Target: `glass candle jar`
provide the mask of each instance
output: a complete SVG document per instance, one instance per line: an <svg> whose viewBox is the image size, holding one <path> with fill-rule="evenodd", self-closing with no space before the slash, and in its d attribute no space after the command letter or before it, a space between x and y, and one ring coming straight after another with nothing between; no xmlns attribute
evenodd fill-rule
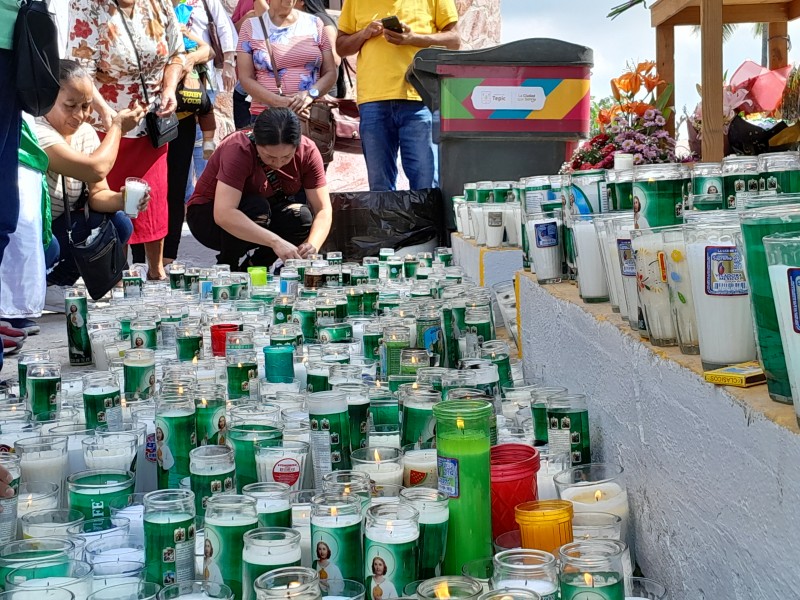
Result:
<svg viewBox="0 0 800 600"><path fill-rule="evenodd" d="M166 396L161 396L156 406L155 423L155 452L156 456L158 484L160 489L178 489L180 480L190 476L189 459L190 451L195 448L197 444L195 424L195 406L193 398L189 396L181 398Z"/></svg>
<svg viewBox="0 0 800 600"><path fill-rule="evenodd" d="M131 322L130 329L131 330L130 339L132 349L156 349L158 345L157 326L154 321L147 319L138 319Z"/></svg>
<svg viewBox="0 0 800 600"><path fill-rule="evenodd" d="M227 433L227 444L233 448L236 466L236 482L237 492L241 493L243 486L258 481L258 477L255 458L256 443L260 441L265 444L271 441L275 443L281 443L283 436L283 424L277 422L269 425L263 424L239 424L230 427Z"/></svg>
<svg viewBox="0 0 800 600"><path fill-rule="evenodd" d="M66 288L65 293L65 305L69 359L72 366L83 366L92 364L93 360L91 350L91 346L88 334L88 307L86 290L79 288Z"/></svg>
<svg viewBox="0 0 800 600"><path fill-rule="evenodd" d="M317 486L321 485L323 476L332 471L350 468L350 429L347 398L345 393L338 391L314 392L308 395L307 402L311 429L310 436L312 446L322 448L330 448L330 455L321 450L320 455L315 456L314 465L314 476Z"/></svg>
<svg viewBox="0 0 800 600"><path fill-rule="evenodd" d="M82 440L84 461L88 469L112 469L124 471L130 471L135 474L137 453L139 445L139 438L137 433L113 432L103 431L93 436L88 437Z"/></svg>
<svg viewBox="0 0 800 600"><path fill-rule="evenodd" d="M126 350L123 360L124 390L126 397L136 400L152 397L156 390L155 359L155 352L151 349L137 349L135 350Z"/></svg>
<svg viewBox="0 0 800 600"><path fill-rule="evenodd" d="M562 453L569 452L573 465L587 464L591 462L591 450L588 405L586 394L562 394L547 397L547 414L549 425L548 434L550 452Z"/></svg>
<svg viewBox="0 0 800 600"><path fill-rule="evenodd" d="M400 502L413 506L419 512L419 552L417 560L417 574L419 578L424 580L441 575L442 564L445 555L449 517L449 497L434 489L418 487L400 490Z"/></svg>
<svg viewBox="0 0 800 600"><path fill-rule="evenodd" d="M560 586L562 600L578 600L583 597L594 597L612 600L623 600L625 593L622 559L625 549L625 544L615 540L584 540L563 545L558 552L561 563Z"/></svg>
<svg viewBox="0 0 800 600"><path fill-rule="evenodd" d="M157 599L160 600L234 600L235 596L230 587L224 584L207 581L186 581L165 586L158 594Z"/></svg>
<svg viewBox="0 0 800 600"><path fill-rule="evenodd" d="M225 431L227 426L225 390L224 386L211 385L203 385L197 387L195 391L195 416L198 446L213 445L220 443L220 436L224 442Z"/></svg>
<svg viewBox="0 0 800 600"><path fill-rule="evenodd" d="M205 516L205 508L209 498L217 494L231 494L235 492L235 472L234 453L232 449L223 445L209 445L192 449L189 454L190 464L190 476L191 488L194 495L196 515L201 517Z"/></svg>
<svg viewBox="0 0 800 600"><path fill-rule="evenodd" d="M599 241L593 215L573 215L572 231L577 269L577 278L580 295L584 302L590 303L605 302L609 300L609 293L606 276L603 265L600 250Z"/></svg>
<svg viewBox="0 0 800 600"><path fill-rule="evenodd" d="M14 540L17 536L17 517L18 491L20 479L20 457L13 453L9 452L0 452L0 466L5 468L12 480L7 483L13 492L12 497L0 499L0 544L5 544Z"/></svg>
<svg viewBox="0 0 800 600"><path fill-rule="evenodd" d="M489 402L456 400L439 402L433 410L437 423L436 441L437 445L439 477L439 490L450 497L450 527L443 571L447 574L456 574L460 572L460 566L469 560L483 557L491 554L491 506L489 494L465 494L465 490L490 490L489 466L490 462L490 441L489 422L493 412Z"/></svg>
<svg viewBox="0 0 800 600"><path fill-rule="evenodd" d="M547 500L543 501L534 501L522 503L515 508L515 518L520 527L522 545L525 548L542 550L546 552L555 552L561 545L571 542L573 538L572 527L573 508L570 502L561 500Z"/></svg>
<svg viewBox="0 0 800 600"><path fill-rule="evenodd" d="M704 369L709 370L756 359L753 320L749 295L750 288L742 255L735 245L734 236L740 229L735 222L728 224L720 222L684 226L688 264L695 307L701 358Z"/></svg>
<svg viewBox="0 0 800 600"><path fill-rule="evenodd" d="M311 542L312 556L319 574L319 582L324 592L329 592L331 582L342 578L361 580L364 575L364 565L362 541L362 499L357 496L340 496L324 493L314 498L311 507Z"/></svg>
<svg viewBox="0 0 800 600"><path fill-rule="evenodd" d="M258 482L249 484L243 487L242 493L255 500L259 523L259 527L291 527L290 489L288 484L277 482Z"/></svg>
<svg viewBox="0 0 800 600"><path fill-rule="evenodd" d="M283 567L269 572L257 578L254 584L257 600L321 600L322 596L321 589L323 583L319 575L312 569L301 567Z"/></svg>
<svg viewBox="0 0 800 600"><path fill-rule="evenodd" d="M574 512L603 512L619 516L621 520L621 533L623 541L627 541L630 512L623 468L617 464L599 463L593 463L579 466L575 466L555 476L554 481L560 499L572 502Z"/></svg>
<svg viewBox="0 0 800 600"><path fill-rule="evenodd" d="M156 600L158 592L161 590L161 586L149 582L137 581L138 582L119 583L93 592L86 600ZM59 598L48 598L48 600L62 600Z"/></svg>
<svg viewBox="0 0 800 600"><path fill-rule="evenodd" d="M242 595L242 600L256 600L256 594L254 586L256 579L265 574L281 568L294 567L300 567L301 559L301 533L295 530L281 527L263 527L248 531L244 534Z"/></svg>
<svg viewBox="0 0 800 600"><path fill-rule="evenodd" d="M672 163L667 164L639 165L634 168L633 198L633 206L635 227L655 227L680 224L682 216L683 194L683 189L688 181L688 175L680 164Z"/></svg>
<svg viewBox="0 0 800 600"><path fill-rule="evenodd" d="M385 328L383 337L382 350L383 355L382 358L383 365L381 371L384 376L397 375L401 374L401 356L402 350L410 347L410 329L406 326L391 326Z"/></svg>
<svg viewBox="0 0 800 600"><path fill-rule="evenodd" d="M284 441L277 445L271 440L268 446L262 446L256 442L255 457L259 482L266 483L278 483L288 485L293 492L300 489L303 481L310 449L309 442L285 439L291 429L288 422L284 431ZM308 431L308 423L306 423L306 435L310 438Z"/></svg>
<svg viewBox="0 0 800 600"><path fill-rule="evenodd" d="M52 482L59 486L59 491L64 492L64 477L68 470L68 438L63 436L42 436L19 439L14 444L14 451L20 458L21 480L27 483L44 482ZM31 510L45 508L44 506L37 506Z"/></svg>
<svg viewBox="0 0 800 600"><path fill-rule="evenodd" d="M677 343L669 302L665 250L663 233L671 228L661 228L641 228L631 232L631 242L636 268L639 296L650 337L650 342L655 346L671 346Z"/></svg>
<svg viewBox="0 0 800 600"><path fill-rule="evenodd" d="M744 211L740 212L742 241L742 247L753 312L752 311L759 351L759 358L766 374L769 395L773 400L784 403L791 402L792 395L789 373L785 351L781 339L778 314L770 280L769 269L763 238L768 235L800 233L800 206L793 204L787 204Z"/></svg>
<svg viewBox="0 0 800 600"><path fill-rule="evenodd" d="M208 499L204 522L204 534L205 558L203 566L204 579L212 581L222 581L231 588L235 598L242 598L242 561L245 533L258 527L258 518L255 499L242 495L215 495Z"/></svg>
<svg viewBox="0 0 800 600"><path fill-rule="evenodd" d="M723 182L723 194L726 207L739 209L743 208L746 200L752 196L759 193L759 171L758 156L743 156L731 155L724 158L721 165L721 170Z"/></svg>
<svg viewBox="0 0 800 600"><path fill-rule="evenodd" d="M283 345L281 346L266 346L263 348L265 369L265 376L268 381L273 382L284 381L295 377L294 363L295 349L293 345Z"/></svg>
<svg viewBox="0 0 800 600"><path fill-rule="evenodd" d="M418 511L411 505L399 503L373 505L367 509L365 519L366 523L364 541L364 577L367 598L374 600L385 597L398 596L407 584L417 580L418 541L420 536Z"/></svg>
<svg viewBox="0 0 800 600"><path fill-rule="evenodd" d="M66 537L69 528L84 521L85 517L80 511L69 509L58 509L58 485L50 483L22 483L19 487L18 495L20 499L18 505L18 516L21 527L23 539L47 537Z"/></svg>
<svg viewBox="0 0 800 600"><path fill-rule="evenodd" d="M380 447L370 447L355 449L351 454L351 458L354 470L367 473L372 481L377 485L402 485L403 474L402 457L402 451L396 448Z"/></svg>
<svg viewBox="0 0 800 600"><path fill-rule="evenodd" d="M26 390L27 406L34 416L58 410L61 388L61 369L59 364L54 362L36 362L27 367L26 382Z"/></svg>
<svg viewBox="0 0 800 600"><path fill-rule="evenodd" d="M419 584L416 594L419 600L437 600L443 598L466 600L476 600L484 591L480 583L476 580L470 577L465 577L460 576L442 576L429 579Z"/></svg>
<svg viewBox="0 0 800 600"><path fill-rule="evenodd" d="M257 378L258 374L258 366L255 351L249 350L236 350L227 355L227 381L228 395L230 400L242 398L246 398L250 396L250 380Z"/></svg>
<svg viewBox="0 0 800 600"><path fill-rule="evenodd" d="M67 479L69 492L69 507L81 511L87 519L99 517L110 517L109 502L118 497L125 497L134 492L134 475L127 470L98 469L71 474Z"/></svg>
<svg viewBox="0 0 800 600"><path fill-rule="evenodd" d="M83 394L84 416L87 427L94 428L102 424L107 425L111 431L119 428L122 424L121 391L116 377L109 373L93 373L83 377Z"/></svg>
<svg viewBox="0 0 800 600"><path fill-rule="evenodd" d="M173 582L190 581L194 579L194 548L196 528L195 521L194 499L192 491L172 489L150 492L144 496L144 527L146 543L145 548L145 580L160 585L168 585Z"/></svg>
<svg viewBox="0 0 800 600"><path fill-rule="evenodd" d="M72 592L76 598L86 598L92 591L92 566L83 561L74 560L64 556L59 556L19 566L6 574L4 584L6 590L18 592L14 595L22 596L26 592L37 592L37 597L51 589L65 589Z"/></svg>
<svg viewBox="0 0 800 600"><path fill-rule="evenodd" d="M528 589L537 593L544 600L556 600L558 596L558 568L555 556L550 553L538 550L526 549L513 549L500 552L494 556L494 570L491 580L492 587L497 590L501 590L505 588Z"/></svg>
<svg viewBox="0 0 800 600"><path fill-rule="evenodd" d="M441 394L433 390L423 389L418 389L403 397L401 429L401 441L402 445L411 444L422 444L431 442L435 440L435 427L436 423L433 412L434 408L441 398Z"/></svg>
<svg viewBox="0 0 800 600"><path fill-rule="evenodd" d="M664 244L664 252L667 271L667 282L669 294L669 302L679 348L683 354L694 355L699 354L699 345L696 316L689 272L684 231L680 229L669 229L663 232Z"/></svg>

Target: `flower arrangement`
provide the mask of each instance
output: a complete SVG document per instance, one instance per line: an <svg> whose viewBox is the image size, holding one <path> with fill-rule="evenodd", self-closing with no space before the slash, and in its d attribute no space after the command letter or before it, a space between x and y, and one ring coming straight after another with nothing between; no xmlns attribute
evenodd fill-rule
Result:
<svg viewBox="0 0 800 600"><path fill-rule="evenodd" d="M619 152L634 154L634 164L646 164L676 162L675 141L665 127L671 111L667 104L671 96L671 86L656 97L656 89L665 82L657 74L654 61L646 61L632 67L618 77L611 80L611 89L615 104L607 109L600 110L598 116L601 132L576 150L568 164L570 170L613 168L614 153Z"/></svg>

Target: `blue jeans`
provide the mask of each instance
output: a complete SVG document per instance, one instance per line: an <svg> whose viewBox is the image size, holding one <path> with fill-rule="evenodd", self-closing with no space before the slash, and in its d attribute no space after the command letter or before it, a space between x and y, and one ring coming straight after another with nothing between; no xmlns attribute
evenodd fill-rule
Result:
<svg viewBox="0 0 800 600"><path fill-rule="evenodd" d="M52 261L54 252L58 249L58 257L59 261L47 277L48 285L70 286L75 284L80 275L71 253L71 249L68 240L66 219L63 213L52 222L53 239L45 255L45 261ZM100 226L104 217L108 216L115 227L120 240L123 244L127 243L133 232L133 226L129 217L122 210L107 216L107 214L90 211L87 219L83 210L79 211L72 211L71 216L73 224L72 239L76 242L85 240L92 229ZM48 264L48 268L52 265Z"/></svg>
<svg viewBox="0 0 800 600"><path fill-rule="evenodd" d="M370 191L384 191L395 190L398 172L397 155L399 150L403 168L412 190L438 187L438 151L432 140L432 113L421 101L389 100L364 103L359 105L360 119L360 135L368 172Z"/></svg>

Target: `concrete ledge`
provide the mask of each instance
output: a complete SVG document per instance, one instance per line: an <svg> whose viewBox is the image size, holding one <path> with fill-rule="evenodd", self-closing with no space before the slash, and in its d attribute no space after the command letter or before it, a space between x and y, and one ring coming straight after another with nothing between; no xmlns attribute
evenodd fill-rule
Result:
<svg viewBox="0 0 800 600"><path fill-rule="evenodd" d="M571 391L589 393L593 461L617 461L625 468L634 521L636 558L645 575L664 581L674 600L749 600L797 597L797 566L800 562L800 514L796 501L800 492L800 434L793 408L769 401L765 386L748 389L714 386L703 381L699 358L681 355L676 348L659 349L642 342L607 304L584 305L574 285L539 286L531 274L520 273L519 302L525 373L543 372L547 383L567 386Z"/></svg>
<svg viewBox="0 0 800 600"><path fill-rule="evenodd" d="M462 267L467 277L480 286L490 287L500 282L513 280L516 272L522 268L522 251L520 247L513 247L487 248L483 246L479 246L471 239L465 239L460 233L453 233L451 237L451 246L453 250L453 257L456 264Z"/></svg>

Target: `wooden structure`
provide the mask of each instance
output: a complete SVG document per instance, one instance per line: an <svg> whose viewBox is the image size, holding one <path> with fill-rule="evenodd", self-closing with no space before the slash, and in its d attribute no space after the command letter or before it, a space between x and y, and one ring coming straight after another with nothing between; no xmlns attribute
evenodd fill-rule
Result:
<svg viewBox="0 0 800 600"><path fill-rule="evenodd" d="M666 81L671 83L675 82L675 46L674 27L682 25L699 25L701 38L703 130L702 161L719 162L723 157L723 24L752 23L768 23L769 43L769 67L773 69L786 66L788 59L788 22L800 17L800 0L657 0L651 7L651 24L656 30L656 58L659 75ZM674 134L674 112L670 126Z"/></svg>

